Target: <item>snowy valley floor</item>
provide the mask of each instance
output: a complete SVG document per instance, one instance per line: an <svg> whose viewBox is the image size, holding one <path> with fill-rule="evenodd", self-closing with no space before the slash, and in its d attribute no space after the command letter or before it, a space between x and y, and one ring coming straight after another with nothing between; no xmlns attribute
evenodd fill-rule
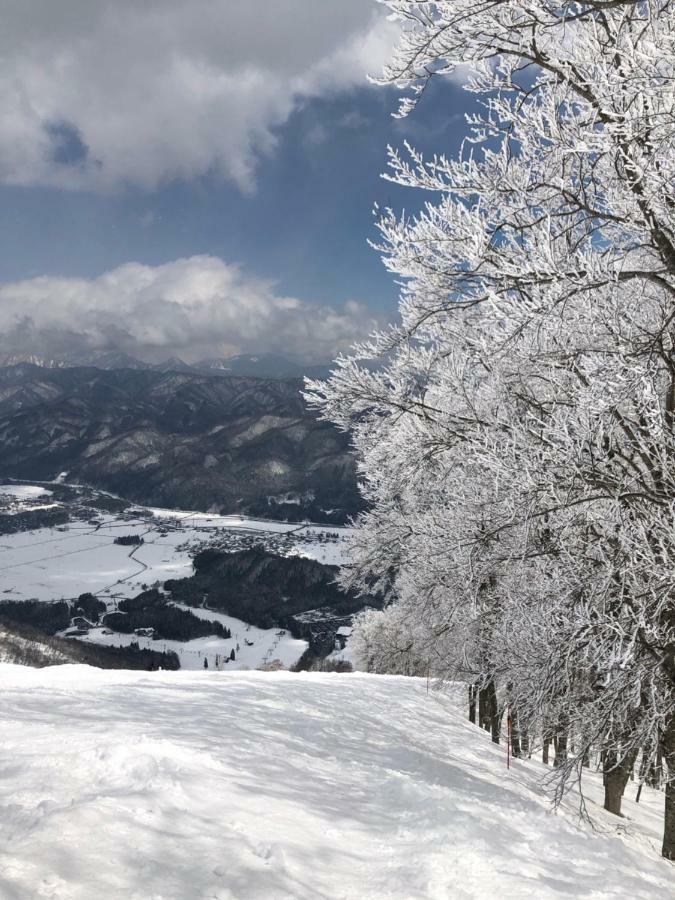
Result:
<svg viewBox="0 0 675 900"><path fill-rule="evenodd" d="M36 670L3 664L0 668L0 897L4 900L51 898L61 900L283 900L329 900L508 898L663 898L675 896L675 868L657 857L662 796L646 790L639 808L627 804L629 819L619 826L591 803L596 829L580 825L571 811L554 814L536 782L543 769L535 762L519 762L507 773L503 750L463 719L449 696L427 691L424 681L361 675L265 673L134 673L67 666Z"/></svg>

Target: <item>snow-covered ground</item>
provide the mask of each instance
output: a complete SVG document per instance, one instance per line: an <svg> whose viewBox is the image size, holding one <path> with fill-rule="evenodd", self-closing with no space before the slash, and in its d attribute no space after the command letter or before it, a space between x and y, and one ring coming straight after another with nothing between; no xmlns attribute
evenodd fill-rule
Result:
<svg viewBox="0 0 675 900"><path fill-rule="evenodd" d="M190 575L192 571L191 556L183 544L198 537L194 530L172 531L161 537L159 529L142 520L123 521L109 515L103 517L99 527L82 523L0 536L0 574L3 584L2 599L36 599L45 601L75 598L84 591L100 594L102 598L135 596L145 585ZM144 534L145 544L137 550L113 543L116 535Z"/></svg>
<svg viewBox="0 0 675 900"><path fill-rule="evenodd" d="M147 585L192 574L192 552L229 533L256 535L262 540L288 535L283 552L294 553L327 563L340 564L345 560L349 529L332 526L300 525L232 516L159 509L145 510L139 507L139 518L110 514L98 515L96 525L78 521L61 526L0 536L0 577L2 584L0 599L34 599L45 601L76 598L80 593L91 592L108 601L137 595ZM29 485L2 485L0 490L21 501L13 511L27 511L27 501L47 492L43 488ZM145 544L137 548L114 544L114 537L131 534L142 536Z"/></svg>
<svg viewBox="0 0 675 900"><path fill-rule="evenodd" d="M171 509L149 507L148 511L156 518L172 521L179 521L187 527L192 526L211 529L224 528L228 529L255 530L280 533L287 533L297 530L300 526L293 523L278 522L267 520L246 518L238 515L222 515L200 512L179 511Z"/></svg>
<svg viewBox="0 0 675 900"><path fill-rule="evenodd" d="M214 635L186 641L154 639L133 634L110 633L104 628L91 628L87 634L79 636L78 640L113 646L127 646L132 643L137 643L141 649L150 649L158 652L172 651L178 654L182 669L202 670L206 659L209 668L224 671L262 668L268 666L290 668L296 664L308 648L308 643L304 640L294 638L284 629L260 629L233 617L214 611L173 604L206 621L218 621L230 630L232 636L229 640ZM231 650L235 650L235 660L229 659Z"/></svg>
<svg viewBox="0 0 675 900"><path fill-rule="evenodd" d="M675 896L675 867L658 858L661 796L645 788L639 808L627 801L628 819L619 822L590 803L596 829L581 824L569 809L554 815L538 784L540 764L518 761L507 772L503 752L456 711L452 697L426 691L424 681L391 677L276 673L132 673L67 666L42 670L0 665L2 743L0 747L0 896L9 900L40 897L61 900L427 900L590 898L653 900Z"/></svg>
<svg viewBox="0 0 675 900"><path fill-rule="evenodd" d="M92 511L92 521L75 520L62 525L0 536L0 600L71 600L88 591L106 602L109 611L115 609L118 600L135 596L148 587L193 574L192 555L203 547L212 546L237 549L244 538L250 544L263 542L278 552L305 556L327 563L339 564L345 560L350 529L327 525L297 524L187 511L138 507L117 515ZM142 648L177 651L183 668L200 669L206 658L211 668L219 662L223 668L257 668L268 665L294 666L307 648L307 642L273 630L249 629L245 622L205 610L190 610L205 619L222 621L234 634L230 641L215 636L184 642L158 640L134 635L106 634L103 628L92 629L80 639L119 647L136 641ZM37 498L43 497L42 508L48 508L50 490L34 485L2 485L0 493L14 513L32 509ZM115 537L131 535L143 538L140 546L115 545ZM224 663L234 648L236 660Z"/></svg>
<svg viewBox="0 0 675 900"><path fill-rule="evenodd" d="M7 498L11 498L18 501L29 499L34 499L38 497L45 497L52 496L52 491L41 486L29 485L12 485L0 484L0 496Z"/></svg>

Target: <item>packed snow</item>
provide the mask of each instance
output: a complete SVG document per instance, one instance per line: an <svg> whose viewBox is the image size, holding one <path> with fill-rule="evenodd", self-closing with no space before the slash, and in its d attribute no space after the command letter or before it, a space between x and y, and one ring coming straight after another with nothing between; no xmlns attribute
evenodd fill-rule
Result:
<svg viewBox="0 0 675 900"><path fill-rule="evenodd" d="M507 771L504 750L464 719L453 696L427 690L424 681L382 676L272 673L133 673L68 666L39 670L0 665L2 708L0 854L0 896L8 898L48 897L60 900L283 900L462 900L499 897L505 900L572 898L651 900L675 895L675 868L658 857L662 796L645 788L639 807L626 800L627 819L615 820L589 801L595 828L583 824L569 807L555 815L539 783L541 764L518 761Z"/></svg>

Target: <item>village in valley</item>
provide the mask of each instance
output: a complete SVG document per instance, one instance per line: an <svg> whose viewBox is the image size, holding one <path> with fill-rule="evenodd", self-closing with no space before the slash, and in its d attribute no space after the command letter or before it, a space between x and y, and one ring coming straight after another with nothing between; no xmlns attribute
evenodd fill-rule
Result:
<svg viewBox="0 0 675 900"><path fill-rule="evenodd" d="M40 609L68 604L72 614L56 635L109 647L134 647L177 656L181 668L222 670L290 668L297 665L312 643L312 631L296 638L288 627L261 627L210 607L206 595L199 606L175 602L163 588L166 583L192 576L194 555L206 550L229 554L247 551L311 560L320 565L336 566L344 560L349 529L335 526L275 522L204 513L141 507L92 488L61 484L14 484L0 485L0 567L4 584L0 598L0 615L11 616L28 603L34 624L40 625ZM309 609L297 614L296 630L328 623L328 638L323 633L322 654L346 659L346 640L352 616L332 616L330 611ZM160 606L163 618L178 616L204 633L191 637L192 626L181 637L167 638L170 631L151 625L127 626L131 605L137 597L150 597L154 622Z"/></svg>

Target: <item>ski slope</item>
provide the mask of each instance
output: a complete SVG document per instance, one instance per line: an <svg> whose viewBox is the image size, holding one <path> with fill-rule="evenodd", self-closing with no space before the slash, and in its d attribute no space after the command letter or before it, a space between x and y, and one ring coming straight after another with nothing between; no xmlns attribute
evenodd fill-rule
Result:
<svg viewBox="0 0 675 900"><path fill-rule="evenodd" d="M39 670L0 665L2 743L0 747L0 896L9 900L46 897L55 900L224 900L499 900L603 898L642 900L675 896L675 868L658 857L662 796L645 789L640 807L627 803L628 820L613 819L590 803L596 829L580 824L570 809L554 815L538 783L543 768L535 762L518 762L507 772L503 752L458 713L452 696L429 692L421 680L361 675L267 673L133 673L68 666Z"/></svg>

